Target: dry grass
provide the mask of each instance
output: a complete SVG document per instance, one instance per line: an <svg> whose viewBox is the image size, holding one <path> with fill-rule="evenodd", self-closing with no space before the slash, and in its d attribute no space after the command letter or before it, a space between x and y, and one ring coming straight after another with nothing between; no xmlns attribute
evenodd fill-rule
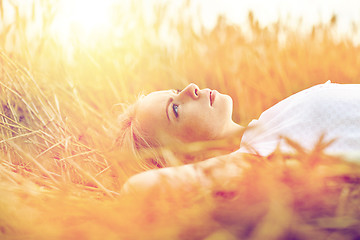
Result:
<svg viewBox="0 0 360 240"><path fill-rule="evenodd" d="M119 103L132 102L140 93L167 88L181 88L193 81L202 88L209 87L231 95L234 100L234 120L245 125L267 108L291 94L329 79L341 83L360 83L360 48L347 39L335 40L336 17L331 23L314 26L312 32L301 34L280 21L264 28L259 26L254 16L249 14L248 33L240 27L228 24L224 18L219 18L215 29L195 32L191 24L193 19L187 15L186 3L179 11L177 22L167 22L169 3L153 8L157 16L153 25L144 21L139 5L134 5L132 11L114 16L112 29L124 28L122 38L113 31L88 39L87 45L77 41L64 46L50 35L51 21L57 8L45 1L34 1L35 16L42 16L41 32L28 33L32 26L38 23L33 17L25 18L18 14L13 23L0 25L0 180L0 239L7 239L206 239L210 240L246 238L253 239L354 239L360 236L359 195L359 167L336 159L331 159L318 152L306 154L300 153L290 159L278 153L268 159L252 159L253 169L237 182L238 194L209 192L180 195L167 186L167 200L153 201L160 196L148 196L144 199L117 197L123 183L134 171L130 163L132 157L112 147L116 125L116 116L121 110ZM170 34L178 39L178 50L163 45L161 28L170 28ZM0 18L6 12L0 0Z"/></svg>

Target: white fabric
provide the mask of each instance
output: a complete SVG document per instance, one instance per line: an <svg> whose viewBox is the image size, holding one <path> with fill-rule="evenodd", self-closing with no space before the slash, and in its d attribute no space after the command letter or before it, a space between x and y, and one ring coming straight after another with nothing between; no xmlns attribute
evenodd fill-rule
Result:
<svg viewBox="0 0 360 240"><path fill-rule="evenodd" d="M315 86L295 94L285 99L262 113L258 120L253 120L249 125L244 133L241 143L240 148L237 152L243 152L257 154L264 156L271 154L278 146L282 152L291 153L295 151L284 138L285 137L300 144L306 150L310 152L323 134L325 136L324 141L336 140L324 150L325 153L333 155L344 155L346 159L360 162L360 84L337 84L329 82Z"/></svg>

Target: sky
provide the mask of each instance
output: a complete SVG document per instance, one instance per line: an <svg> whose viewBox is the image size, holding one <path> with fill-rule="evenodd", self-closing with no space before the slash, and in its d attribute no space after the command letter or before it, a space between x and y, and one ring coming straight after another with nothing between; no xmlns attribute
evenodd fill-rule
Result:
<svg viewBox="0 0 360 240"><path fill-rule="evenodd" d="M360 28L360 0L188 0L192 8L191 12L199 18L202 24L209 28L214 26L219 15L222 14L227 18L228 22L236 24L242 24L246 23L249 11L253 12L255 17L259 22L263 26L276 22L279 18L291 25L296 26L300 18L302 19L302 26L305 30L320 22L328 23L335 13L337 17L337 32L339 36L352 34L352 38L355 43L360 44L360 31L354 35L352 22L355 22ZM61 0L64 4L61 13L61 17L55 25L58 30L67 28L67 23L73 22L80 23L85 30L89 30L94 27L101 29L105 26L109 25L106 21L107 9L111 2L126 5L136 0ZM31 5L32 1L41 2L41 0L22 1L20 0L2 0L6 17L4 20L13 18L15 13L10 6L14 3L20 6L20 13L27 14L31 14ZM165 2L173 8L176 14L176 8L183 1L179 0L141 0L147 9L153 9L149 6L154 2ZM94 13L98 14L103 12L102 17L94 18ZM62 36L65 30L60 30Z"/></svg>
<svg viewBox="0 0 360 240"><path fill-rule="evenodd" d="M283 18L290 16L293 18L303 17L305 23L312 24L321 21L328 21L335 12L339 17L341 26L346 24L352 20L360 22L360 1L356 0L302 0L300 1L290 0L212 0L194 0L203 7L204 17L209 23L217 13L224 13L231 20L235 22L242 21L244 17L249 10L253 10L260 22L260 23L265 24L277 20L279 15Z"/></svg>
<svg viewBox="0 0 360 240"><path fill-rule="evenodd" d="M202 11L201 17L203 22L210 27L215 24L217 14L224 14L230 22L237 23L245 23L249 10L252 10L256 18L259 22L263 26L276 21L280 18L292 24L296 24L301 17L304 27L309 27L320 22L328 23L333 15L336 14L337 18L337 27L340 34L347 34L352 31L352 22L356 23L360 26L360 0L303 0L299 1L291 0L209 0L196 0L192 3L201 7ZM357 34L357 41L360 42L359 34Z"/></svg>

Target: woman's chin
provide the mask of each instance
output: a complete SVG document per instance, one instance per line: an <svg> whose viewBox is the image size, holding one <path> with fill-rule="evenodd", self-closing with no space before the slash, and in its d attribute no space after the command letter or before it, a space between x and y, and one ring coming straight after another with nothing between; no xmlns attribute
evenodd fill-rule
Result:
<svg viewBox="0 0 360 240"><path fill-rule="evenodd" d="M222 109L229 108L230 106L231 110L233 105L233 101L232 99L229 95L218 93L214 102L213 105L214 108L220 108Z"/></svg>

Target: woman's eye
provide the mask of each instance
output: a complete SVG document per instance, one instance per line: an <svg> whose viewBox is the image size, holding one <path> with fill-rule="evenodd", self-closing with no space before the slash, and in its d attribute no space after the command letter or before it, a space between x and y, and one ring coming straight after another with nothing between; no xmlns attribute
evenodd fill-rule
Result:
<svg viewBox="0 0 360 240"><path fill-rule="evenodd" d="M178 110L179 105L175 104L173 104L172 107L175 117L178 118L179 115Z"/></svg>
<svg viewBox="0 0 360 240"><path fill-rule="evenodd" d="M178 89L177 89L173 89L173 92L177 94L178 94L182 91Z"/></svg>

